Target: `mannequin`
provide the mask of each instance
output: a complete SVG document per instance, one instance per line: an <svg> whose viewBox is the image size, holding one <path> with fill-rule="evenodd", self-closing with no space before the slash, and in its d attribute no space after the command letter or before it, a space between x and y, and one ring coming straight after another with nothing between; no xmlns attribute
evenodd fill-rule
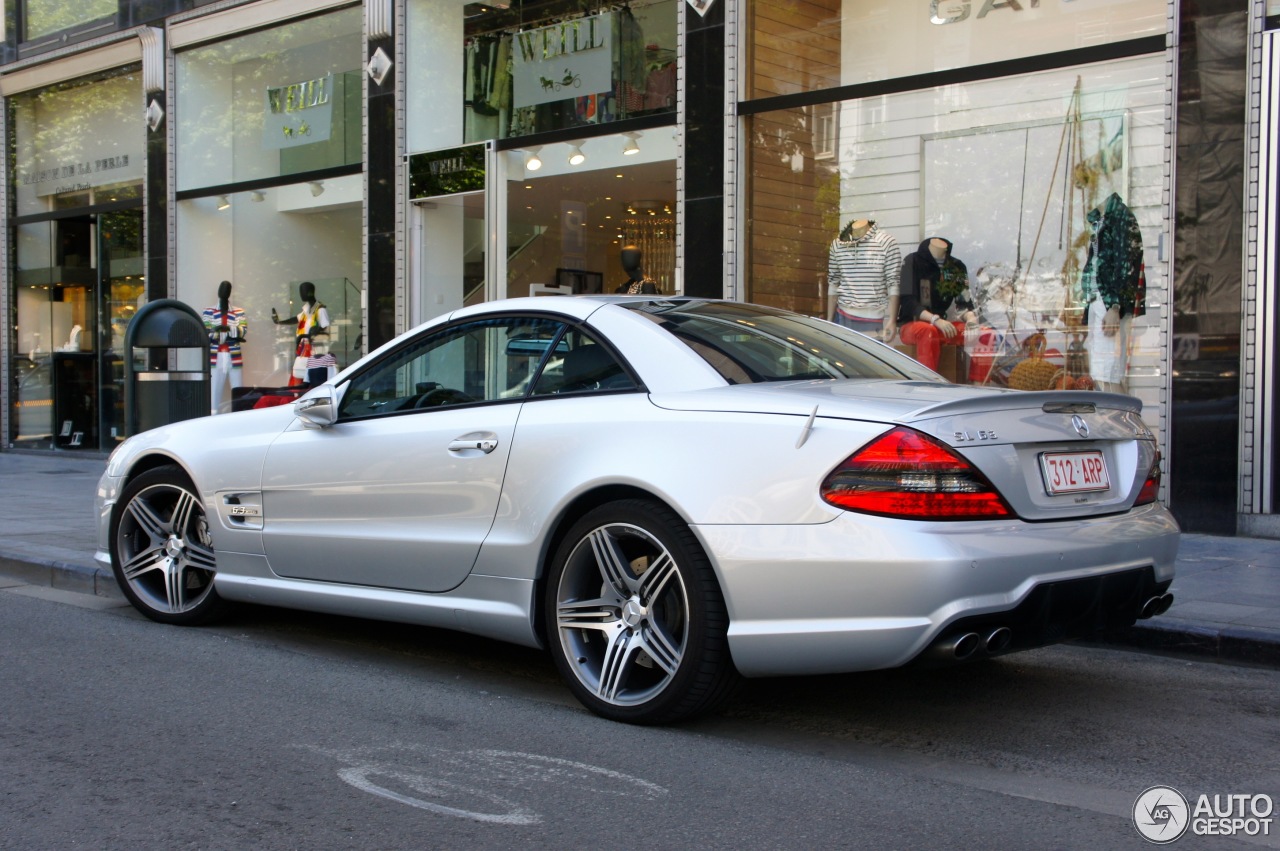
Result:
<svg viewBox="0 0 1280 851"><path fill-rule="evenodd" d="M324 304L316 302L315 286L312 282L304 281L299 286L299 293L302 303L302 308L296 319L295 357L290 380L290 386L307 384L308 374L308 362L313 350L313 337L318 334L327 334L331 319ZM280 317L276 310L272 308L272 321L279 326L294 323L294 319Z"/></svg>
<svg viewBox="0 0 1280 851"><path fill-rule="evenodd" d="M1089 356L1089 369L1096 387L1101 390L1124 392L1127 377L1129 344L1133 317L1145 315L1145 280L1141 231L1133 214L1116 193L1111 193L1103 204L1087 213L1087 218L1092 233L1086 261L1080 278L1081 300L1085 305L1088 333L1084 344Z"/></svg>
<svg viewBox="0 0 1280 851"><path fill-rule="evenodd" d="M628 244L621 249L620 256L621 264L628 276L628 280L619 285L615 292L624 294L637 295L652 295L660 293L656 282L643 273L642 266L642 253L640 248L632 244Z"/></svg>
<svg viewBox="0 0 1280 851"><path fill-rule="evenodd" d="M900 249L895 238L879 228L873 220L863 218L850 221L830 245L828 263L828 293L826 318L848 328L888 341L893 339L897 332Z"/></svg>
<svg viewBox="0 0 1280 851"><path fill-rule="evenodd" d="M218 304L205 309L201 315L209 337L211 373L211 413L216 414L222 410L228 385L232 389L242 387L242 343L246 338L247 322L244 310L230 305L232 286L229 281L221 281L218 290ZM231 399L226 398L228 411Z"/></svg>
<svg viewBox="0 0 1280 851"><path fill-rule="evenodd" d="M900 314L902 342L916 346L916 360L930 369L937 369L942 345L963 345L965 328L976 325L978 320L968 288L967 268L963 262L952 256L952 242L940 237L932 237L921 242L916 252L908 256L902 264L900 286L901 309ZM947 315L953 305L959 313L960 321L948 320Z"/></svg>

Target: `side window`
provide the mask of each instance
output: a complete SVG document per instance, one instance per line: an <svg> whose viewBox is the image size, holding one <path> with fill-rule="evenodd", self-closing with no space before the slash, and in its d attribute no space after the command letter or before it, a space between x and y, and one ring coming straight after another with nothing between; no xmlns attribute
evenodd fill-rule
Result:
<svg viewBox="0 0 1280 851"><path fill-rule="evenodd" d="M532 396L638 389L636 384L608 348L580 329L570 329L558 342L533 388Z"/></svg>
<svg viewBox="0 0 1280 851"><path fill-rule="evenodd" d="M353 378L341 404L340 418L358 418L442 407L525 398L536 371L564 326L555 320L523 317L504 317L473 322L439 331L411 342Z"/></svg>

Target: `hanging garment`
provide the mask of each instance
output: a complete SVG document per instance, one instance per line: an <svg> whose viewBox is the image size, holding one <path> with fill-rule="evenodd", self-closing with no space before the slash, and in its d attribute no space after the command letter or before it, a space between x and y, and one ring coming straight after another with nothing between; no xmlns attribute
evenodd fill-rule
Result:
<svg viewBox="0 0 1280 851"><path fill-rule="evenodd" d="M1092 233L1085 265L1081 277L1082 304L1089 305L1097 295L1106 308L1119 307L1120 317L1145 315L1145 280L1142 236L1136 218L1116 193L1112 193L1101 206L1089 212L1087 217Z"/></svg>

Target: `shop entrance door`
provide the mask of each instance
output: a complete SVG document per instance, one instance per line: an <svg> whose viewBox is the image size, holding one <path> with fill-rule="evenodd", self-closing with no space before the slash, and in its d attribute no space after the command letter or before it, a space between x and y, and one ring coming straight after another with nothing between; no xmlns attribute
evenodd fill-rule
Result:
<svg viewBox="0 0 1280 851"><path fill-rule="evenodd" d="M411 326L465 306L489 300L489 277L485 219L485 192L479 191L415 200L415 279L419 282Z"/></svg>
<svg viewBox="0 0 1280 851"><path fill-rule="evenodd" d="M142 213L141 209L67 217L18 225L15 288L17 316L17 349L14 361L14 414L11 438L14 445L36 449L107 451L123 438L122 351L125 328L144 291L142 263Z"/></svg>

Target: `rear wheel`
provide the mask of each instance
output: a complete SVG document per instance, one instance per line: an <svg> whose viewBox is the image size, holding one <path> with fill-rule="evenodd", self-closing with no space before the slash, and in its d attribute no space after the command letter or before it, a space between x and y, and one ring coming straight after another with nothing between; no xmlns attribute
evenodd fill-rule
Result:
<svg viewBox="0 0 1280 851"><path fill-rule="evenodd" d="M625 500L595 508L575 524L559 548L551 565L545 603L548 638L558 668L579 700L596 714L615 720L643 724L666 723L713 710L730 696L739 680L728 653L726 607L711 566L689 528L667 507L645 500Z"/></svg>
<svg viewBox="0 0 1280 851"><path fill-rule="evenodd" d="M126 486L113 512L110 540L113 572L124 594L137 609L151 619L166 623L186 625L201 623L218 616L226 606L213 587L216 563L205 511L196 490L180 467L169 465L143 473Z"/></svg>

